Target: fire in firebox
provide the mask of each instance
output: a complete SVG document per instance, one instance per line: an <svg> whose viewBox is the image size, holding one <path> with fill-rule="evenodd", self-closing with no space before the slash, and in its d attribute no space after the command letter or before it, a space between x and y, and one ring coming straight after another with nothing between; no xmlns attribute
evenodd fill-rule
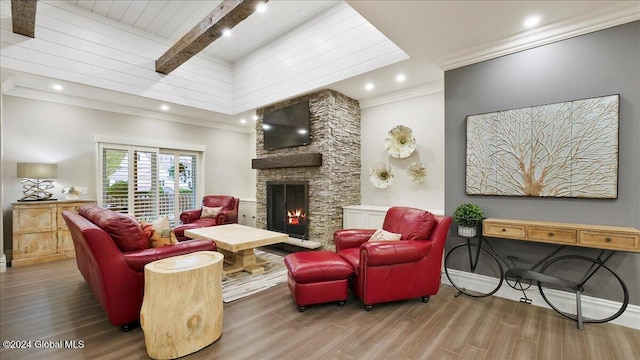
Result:
<svg viewBox="0 0 640 360"><path fill-rule="evenodd" d="M291 211L287 211L288 221L289 224L296 225L304 223L305 214L304 214L302 209L296 209L298 210Z"/></svg>

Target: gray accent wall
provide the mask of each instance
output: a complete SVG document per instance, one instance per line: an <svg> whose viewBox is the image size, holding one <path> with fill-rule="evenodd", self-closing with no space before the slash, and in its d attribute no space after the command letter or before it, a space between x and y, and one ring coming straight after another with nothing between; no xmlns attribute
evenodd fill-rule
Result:
<svg viewBox="0 0 640 360"><path fill-rule="evenodd" d="M486 217L490 217L640 227L640 21L634 22L445 72L445 212L451 215L458 203L475 202L484 209ZM608 95L620 93L618 199L597 199L504 197L492 196L469 196L465 194L466 116L470 115ZM640 305L640 254L620 252L612 257L608 264L624 279L629 289L631 304ZM530 265L554 247L550 245L527 243L510 240L497 240L495 244L503 254L518 256L523 265ZM447 248L463 240L454 234L457 227L453 226ZM572 248L577 254L594 255L596 250ZM590 296L608 298L606 290L596 290Z"/></svg>

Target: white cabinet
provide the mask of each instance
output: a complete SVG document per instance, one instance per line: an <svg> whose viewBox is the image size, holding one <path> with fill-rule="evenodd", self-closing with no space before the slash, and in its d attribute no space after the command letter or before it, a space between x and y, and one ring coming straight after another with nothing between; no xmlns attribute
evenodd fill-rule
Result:
<svg viewBox="0 0 640 360"><path fill-rule="evenodd" d="M381 228L387 211L389 206L354 205L353 205L351 206L343 206L343 228L348 229L376 229Z"/></svg>
<svg viewBox="0 0 640 360"><path fill-rule="evenodd" d="M245 200L241 199L240 201L238 213L238 220L239 224L247 226L256 227L256 207L257 205L255 200Z"/></svg>

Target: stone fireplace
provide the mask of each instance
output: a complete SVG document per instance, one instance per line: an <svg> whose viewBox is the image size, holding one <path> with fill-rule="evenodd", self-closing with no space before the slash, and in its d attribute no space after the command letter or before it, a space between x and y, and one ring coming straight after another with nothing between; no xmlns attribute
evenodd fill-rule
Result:
<svg viewBox="0 0 640 360"><path fill-rule="evenodd" d="M320 242L325 249L333 247L332 240L334 231L342 228L342 206L360 204L360 157L360 107L357 101L332 90L323 90L300 98L289 100L258 110L256 125L256 147L257 159L253 159L253 168L257 169L256 190L257 207L256 212L256 227L266 229L270 221L267 216L268 202L268 184L285 183L303 183L307 184L308 200L308 211L305 217L307 239ZM310 126L310 145L270 150L265 150L263 144L262 118L265 112L275 110L309 100Z"/></svg>

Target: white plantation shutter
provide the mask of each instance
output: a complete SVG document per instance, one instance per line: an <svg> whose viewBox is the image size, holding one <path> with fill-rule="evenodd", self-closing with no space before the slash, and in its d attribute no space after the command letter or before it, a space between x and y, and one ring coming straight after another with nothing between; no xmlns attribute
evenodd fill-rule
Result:
<svg viewBox="0 0 640 360"><path fill-rule="evenodd" d="M134 150L133 171L132 173L133 177L133 213L137 219L153 221L158 218L159 211L158 200L159 196L158 191L158 172L157 161L158 155L157 151Z"/></svg>
<svg viewBox="0 0 640 360"><path fill-rule="evenodd" d="M171 226L175 226L176 192L175 190L178 186L174 177L172 169L175 169L175 157L173 153L167 153L161 152L159 156L159 179L161 187L160 190L160 215L165 216L166 215L169 219Z"/></svg>
<svg viewBox="0 0 640 360"><path fill-rule="evenodd" d="M101 194L101 205L115 211L127 214L134 214L138 220L156 220L158 216L158 175L157 164L158 150L154 149L129 146L100 144Z"/></svg>
<svg viewBox="0 0 640 360"><path fill-rule="evenodd" d="M172 226L180 225L179 214L184 211L195 209L200 207L200 201L197 197L198 159L198 154L189 154L182 151L176 151L162 150L159 156L159 182L161 187L160 196L160 215L167 215Z"/></svg>
<svg viewBox="0 0 640 360"><path fill-rule="evenodd" d="M172 226L180 225L179 215L182 211L194 209L200 206L201 195L197 194L198 170L201 153L175 150L164 150L153 148L115 144L99 143L100 154L99 159L101 205L118 212L134 214L138 220L154 221L161 216L167 216Z"/></svg>
<svg viewBox="0 0 640 360"><path fill-rule="evenodd" d="M101 194L101 204L115 211L127 213L129 205L129 188L129 178L128 151L126 148L101 148L101 164L100 168L101 172L100 176L102 189Z"/></svg>
<svg viewBox="0 0 640 360"><path fill-rule="evenodd" d="M196 197L197 193L198 165L198 159L196 155L189 155L181 154L179 157L179 162L185 165L186 171L186 182L187 188L191 190L190 192L181 193L178 205L178 211L181 212L193 209L200 208L201 199Z"/></svg>

